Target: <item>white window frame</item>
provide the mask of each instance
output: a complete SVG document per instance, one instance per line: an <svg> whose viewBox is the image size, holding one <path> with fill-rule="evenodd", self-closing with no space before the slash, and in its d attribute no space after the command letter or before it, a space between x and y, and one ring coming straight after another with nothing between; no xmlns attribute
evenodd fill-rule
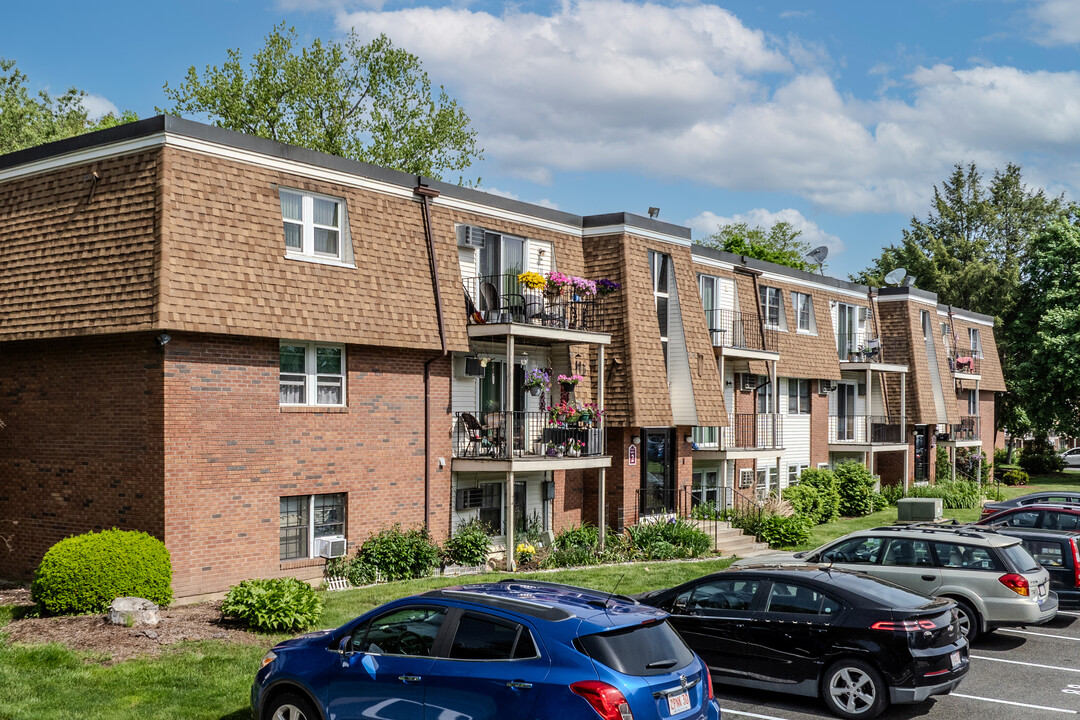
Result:
<svg viewBox="0 0 1080 720"><path fill-rule="evenodd" d="M321 343L283 340L279 342L279 405L283 407L345 407L347 403L347 375L346 350L344 344ZM286 346L301 347L305 348L305 362L302 382L296 379L302 373L282 373L280 363L280 348ZM341 373L335 374L317 372L317 349L340 349ZM294 386L303 384L305 403L289 403L281 402L281 386L286 385ZM339 386L341 403L319 403L318 398L318 390L320 386ZM285 380L282 376L289 376L290 380Z"/></svg>
<svg viewBox="0 0 1080 720"><path fill-rule="evenodd" d="M778 330L782 328L784 311L782 301L782 293L780 289L768 286L760 286L760 292L761 296L759 299L761 304L763 321L766 328L771 329ZM770 315L770 311L774 306L776 310L776 323L771 322Z"/></svg>
<svg viewBox="0 0 1080 720"><path fill-rule="evenodd" d="M654 306L657 311L658 323L659 325L659 298L667 299L665 306L667 310L667 315L665 324L670 332L671 317L670 290L673 280L673 267L670 255L656 251L650 250L649 255L650 269L654 298ZM666 260L667 273L667 291L661 291L658 287L658 279L660 275L660 271L664 266ZM667 364L669 336L663 334L660 336L665 362Z"/></svg>
<svg viewBox="0 0 1080 720"><path fill-rule="evenodd" d="M301 216L299 220L285 217L282 206L282 225L291 225L300 227L301 246L297 248L286 245L285 252L287 258L327 264L344 265L353 268L351 242L348 229L346 201L342 198L289 188L281 187L279 191L279 198L283 200L287 196L299 197L301 201ZM338 227L314 223L314 204L316 199L337 204L338 210L337 215ZM318 252L315 248L315 229L331 230L338 232L338 242L337 253Z"/></svg>
<svg viewBox="0 0 1080 720"><path fill-rule="evenodd" d="M968 389L968 415L975 417L979 416L979 411L978 392L974 389Z"/></svg>
<svg viewBox="0 0 1080 720"><path fill-rule="evenodd" d="M978 328L968 328L969 340L969 345L972 353L972 357L978 359L982 359L983 357L980 334Z"/></svg>
<svg viewBox="0 0 1080 720"><path fill-rule="evenodd" d="M792 291L792 302L795 315L797 332L804 334L814 334L814 324L812 296L808 294L795 291ZM806 327L803 326L803 312L805 308Z"/></svg>
<svg viewBox="0 0 1080 720"><path fill-rule="evenodd" d="M325 493L304 495L284 496L279 496L279 517L281 501L290 498L307 498L307 541L308 551L307 555L285 558L278 557L280 562L291 562L319 557L316 553L316 540L325 537L337 537L338 533L329 533L323 532L317 534L315 516L316 498L323 497L342 496L342 504L341 504L343 516L341 522L342 527L340 535L347 536L348 500L348 493ZM279 518L279 548L280 546L280 522Z"/></svg>
<svg viewBox="0 0 1080 720"><path fill-rule="evenodd" d="M753 468L741 468L739 476L739 489L750 489L754 487L755 476L755 472Z"/></svg>
<svg viewBox="0 0 1080 720"><path fill-rule="evenodd" d="M789 415L811 414L810 380L806 379L792 378L787 378L788 389L787 396L788 398L787 411ZM800 391L804 382L806 387L805 408L803 405L803 395ZM796 408L793 413L791 408L793 398L795 401Z"/></svg>
<svg viewBox="0 0 1080 720"><path fill-rule="evenodd" d="M809 468L808 464L796 464L788 464L788 487L798 484L798 479L804 471Z"/></svg>

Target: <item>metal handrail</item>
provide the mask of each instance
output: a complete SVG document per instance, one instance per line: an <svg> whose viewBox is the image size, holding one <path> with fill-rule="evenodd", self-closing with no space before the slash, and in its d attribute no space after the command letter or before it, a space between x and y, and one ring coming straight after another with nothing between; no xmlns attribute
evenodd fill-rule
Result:
<svg viewBox="0 0 1080 720"><path fill-rule="evenodd" d="M884 443L894 444L903 442L904 432L902 416L829 415L828 442L836 444L845 443L867 444Z"/></svg>
<svg viewBox="0 0 1080 720"><path fill-rule="evenodd" d="M768 449L779 449L783 447L783 415L776 413L733 413L728 415L728 427L696 427L693 431L694 442L699 450Z"/></svg>
<svg viewBox="0 0 1080 720"><path fill-rule="evenodd" d="M837 354L840 361L869 362L885 362L883 344L877 332L863 331L861 332L836 333Z"/></svg>
<svg viewBox="0 0 1080 720"><path fill-rule="evenodd" d="M604 332L603 297L598 295L589 295L573 288L565 287L557 291L530 288L521 282L516 274L500 274L462 278L469 324L528 324L554 328Z"/></svg>
<svg viewBox="0 0 1080 720"><path fill-rule="evenodd" d="M705 310L707 324L714 347L726 347L777 352L777 337L775 332L763 330L758 315L723 309Z"/></svg>
<svg viewBox="0 0 1080 720"><path fill-rule="evenodd" d="M454 457L499 460L506 460L512 458L558 458L603 455L606 451L606 432L601 421L561 421L547 412L524 411L484 413L455 413L453 437Z"/></svg>

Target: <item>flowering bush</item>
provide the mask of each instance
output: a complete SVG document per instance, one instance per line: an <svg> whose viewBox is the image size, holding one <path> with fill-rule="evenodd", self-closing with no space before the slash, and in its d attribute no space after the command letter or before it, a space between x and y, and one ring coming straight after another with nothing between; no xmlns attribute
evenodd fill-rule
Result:
<svg viewBox="0 0 1080 720"><path fill-rule="evenodd" d="M540 387L546 389L550 386L550 375L541 368L532 368L526 372L524 380L524 388L529 389L536 387Z"/></svg>
<svg viewBox="0 0 1080 720"><path fill-rule="evenodd" d="M574 404L565 402L561 402L548 408L550 416L550 423L554 424L577 421L580 414L580 409Z"/></svg>
<svg viewBox="0 0 1080 720"><path fill-rule="evenodd" d="M571 385L575 386L584 380L584 377L578 374L573 374L569 376L560 374L557 379L560 384L565 385Z"/></svg>
<svg viewBox="0 0 1080 720"><path fill-rule="evenodd" d="M535 290L541 290L546 286L547 281L543 276L538 273L529 271L530 272L523 272L517 276L518 281L527 288Z"/></svg>
<svg viewBox="0 0 1080 720"><path fill-rule="evenodd" d="M518 563L526 563L530 562L535 558L537 551L535 545L524 543L519 543L516 547L516 555Z"/></svg>
<svg viewBox="0 0 1080 720"><path fill-rule="evenodd" d="M605 278L600 280L596 283L598 295L608 295L622 288L620 283Z"/></svg>

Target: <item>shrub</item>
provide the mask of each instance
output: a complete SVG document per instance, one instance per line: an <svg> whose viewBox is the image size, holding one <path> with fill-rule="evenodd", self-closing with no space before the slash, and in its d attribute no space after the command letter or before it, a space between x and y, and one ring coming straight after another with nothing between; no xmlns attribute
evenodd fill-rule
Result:
<svg viewBox="0 0 1080 720"><path fill-rule="evenodd" d="M697 520L715 521L721 519L723 512L717 502L704 502L694 505L691 511L691 518Z"/></svg>
<svg viewBox="0 0 1080 720"><path fill-rule="evenodd" d="M446 559L451 563L455 564L472 566L484 564L487 559L491 544L490 532L487 526L476 517L468 522L460 524L452 537L445 542L443 548Z"/></svg>
<svg viewBox="0 0 1080 720"><path fill-rule="evenodd" d="M541 563L544 568L558 567L566 567L598 564L600 560L592 546L572 546L565 548L557 548Z"/></svg>
<svg viewBox="0 0 1080 720"><path fill-rule="evenodd" d="M810 485L800 484L786 488L783 492L783 497L792 507L796 514L810 519L815 525L825 522L823 513L824 509L821 494L818 489Z"/></svg>
<svg viewBox="0 0 1080 720"><path fill-rule="evenodd" d="M950 482L952 477L952 470L948 451L945 446L939 445L936 450L935 467L935 483Z"/></svg>
<svg viewBox="0 0 1080 720"><path fill-rule="evenodd" d="M826 469L807 469L800 474L799 485L807 485L817 489L821 498L821 522L829 522L839 517L839 506L840 502L837 477L833 471Z"/></svg>
<svg viewBox="0 0 1080 720"><path fill-rule="evenodd" d="M759 514L752 513L742 515L732 521L734 525L755 536L757 541L767 543L771 547L781 548L799 545L807 542L810 537L810 530L813 523L809 518L796 515L787 517L778 515Z"/></svg>
<svg viewBox="0 0 1080 720"><path fill-rule="evenodd" d="M1022 469L1030 474L1045 474L1055 472L1061 472L1064 468L1064 461L1058 454L1050 443L1046 434L1042 433L1038 435L1025 446L1018 462Z"/></svg>
<svg viewBox="0 0 1080 720"><path fill-rule="evenodd" d="M971 509L980 507L983 494L977 483L966 481L942 481L933 486L913 487L909 489L908 497L925 497L942 498L944 509Z"/></svg>
<svg viewBox="0 0 1080 720"><path fill-rule="evenodd" d="M838 464L834 471L837 479L840 515L848 517L860 517L870 514L874 508L872 494L875 481L873 476L865 465L859 462L849 461Z"/></svg>
<svg viewBox="0 0 1080 720"><path fill-rule="evenodd" d="M882 499L886 504L878 508L875 499L875 509L882 509L887 506L895 506L899 500L904 497L904 490L903 486L899 484L893 485L882 485L880 495Z"/></svg>
<svg viewBox="0 0 1080 720"><path fill-rule="evenodd" d="M366 539L357 554L355 562L378 572L382 579L389 581L423 577L429 575L438 564L441 554L439 547L431 540L426 528L419 527L403 531L398 523Z"/></svg>
<svg viewBox="0 0 1080 720"><path fill-rule="evenodd" d="M266 631L299 631L312 627L320 618L322 611L322 600L310 585L294 578L277 578L246 580L231 588L220 607L224 615L242 620L251 628Z"/></svg>
<svg viewBox="0 0 1080 720"><path fill-rule="evenodd" d="M1029 474L1021 469L1013 468L1007 470L1002 477L1002 481L1005 485L1012 486L1019 486L1026 485L1029 480Z"/></svg>
<svg viewBox="0 0 1080 720"><path fill-rule="evenodd" d="M128 596L141 597L165 607L172 599L172 572L170 556L163 542L146 533L112 529L69 537L53 545L45 554L36 571L32 586L32 598L49 614L80 614L106 612L114 598Z"/></svg>
<svg viewBox="0 0 1080 720"><path fill-rule="evenodd" d="M1008 452L1007 448L994 448L993 463L996 466L1008 464Z"/></svg>
<svg viewBox="0 0 1080 720"><path fill-rule="evenodd" d="M596 546L599 541L599 531L597 527L588 523L584 523L579 526L572 526L561 531L554 538L554 546L560 550L566 550L571 548L586 547L591 548Z"/></svg>
<svg viewBox="0 0 1080 720"><path fill-rule="evenodd" d="M871 495L872 511L875 512L890 507L891 504L888 499L883 493L871 491Z"/></svg>
<svg viewBox="0 0 1080 720"><path fill-rule="evenodd" d="M709 535L682 519L678 518L669 522L659 522L641 523L626 529L635 549L646 559L668 559L672 557L697 557L709 551L712 547L712 540ZM666 555L670 552L666 545L675 547L675 555Z"/></svg>

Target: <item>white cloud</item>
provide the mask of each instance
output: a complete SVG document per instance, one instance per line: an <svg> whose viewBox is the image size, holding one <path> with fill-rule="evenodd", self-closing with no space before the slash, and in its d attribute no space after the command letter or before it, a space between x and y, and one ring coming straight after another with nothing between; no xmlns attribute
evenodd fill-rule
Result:
<svg viewBox="0 0 1080 720"><path fill-rule="evenodd" d="M1034 31L1036 35L1035 40L1040 44L1050 46L1075 44L1080 43L1080 5L1074 0L1039 0L1028 10L1035 23Z"/></svg>
<svg viewBox="0 0 1080 720"><path fill-rule="evenodd" d="M1011 67L938 65L919 67L904 78L892 79L886 65L869 69L883 79L879 94L867 99L842 94L828 73L826 50L793 37L784 41L746 26L733 14L716 6L693 3L670 6L612 0L582 0L560 4L547 15L505 9L499 15L457 7L339 12L339 29L355 28L363 38L385 31L400 46L420 54L435 82L445 84L472 116L487 158L504 173L548 184L556 171L626 171L662 179L685 179L733 190L796 193L826 210L840 212L914 212L924 207L933 183L940 181L957 161L973 161L986 170L1021 161L1030 180L1046 176L1069 188L1080 188L1080 75L1072 72L1025 72ZM905 92L903 100L892 97L898 83Z"/></svg>
<svg viewBox="0 0 1080 720"><path fill-rule="evenodd" d="M82 105L87 111L89 118L96 120L110 113L118 116L120 112L116 105L103 96L92 94L88 94L82 98Z"/></svg>
<svg viewBox="0 0 1080 720"><path fill-rule="evenodd" d="M696 216L685 221L696 237L706 236L716 232L718 226L733 223L745 223L751 227L759 226L767 229L778 222L787 222L795 229L801 231L799 238L814 247L821 245L828 246L831 258L844 251L845 245L839 237L826 232L815 223L805 217L796 209L788 208L773 212L763 208L757 208L742 214L736 214L730 217L721 216L709 211L705 211Z"/></svg>
<svg viewBox="0 0 1080 720"><path fill-rule="evenodd" d="M520 196L513 192L507 191L492 187L480 187L478 189L484 192L501 197L513 200L520 200ZM527 201L532 204L551 209L559 209L556 203L547 198L543 198L535 201Z"/></svg>

